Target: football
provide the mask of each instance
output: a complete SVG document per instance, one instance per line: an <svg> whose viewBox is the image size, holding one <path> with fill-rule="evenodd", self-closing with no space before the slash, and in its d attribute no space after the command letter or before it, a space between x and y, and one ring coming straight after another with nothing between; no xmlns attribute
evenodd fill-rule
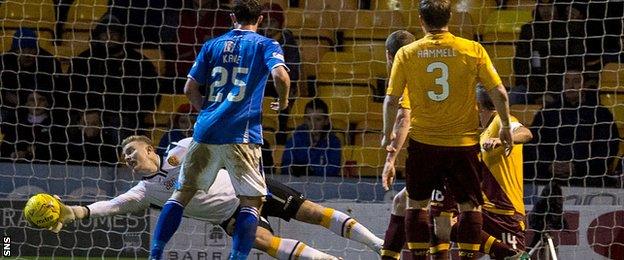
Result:
<svg viewBox="0 0 624 260"><path fill-rule="evenodd" d="M33 196L28 200L25 207L23 212L25 219L33 225L42 228L47 228L51 227L56 224L60 216L60 205L58 200L54 197L48 194L41 193Z"/></svg>

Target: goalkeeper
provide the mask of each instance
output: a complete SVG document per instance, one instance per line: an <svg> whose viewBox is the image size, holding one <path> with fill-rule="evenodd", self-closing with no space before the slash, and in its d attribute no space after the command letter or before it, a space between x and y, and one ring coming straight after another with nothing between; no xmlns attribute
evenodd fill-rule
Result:
<svg viewBox="0 0 624 260"><path fill-rule="evenodd" d="M292 218L304 222L322 226L341 236L364 244L376 252L380 251L383 241L358 222L342 212L306 200L302 194L277 181L267 178L269 194L261 212L263 217L258 225L254 247L278 259L337 259L337 258L317 250L299 241L274 236L266 217L271 215L288 221ZM61 216L58 224L50 230L57 232L67 223L77 219L117 215L144 210L151 205L162 206L169 199L179 174L179 165L185 155L192 138L186 138L174 144L161 168L161 161L154 148L150 139L144 136L130 136L122 142L123 155L127 166L131 168L133 173L143 176L142 181L125 193L110 200L96 202L87 206L68 206L61 203ZM214 185L207 191L199 190L184 211L185 216L205 221L220 226L231 236L240 204L236 196L227 171L222 169L218 172Z"/></svg>

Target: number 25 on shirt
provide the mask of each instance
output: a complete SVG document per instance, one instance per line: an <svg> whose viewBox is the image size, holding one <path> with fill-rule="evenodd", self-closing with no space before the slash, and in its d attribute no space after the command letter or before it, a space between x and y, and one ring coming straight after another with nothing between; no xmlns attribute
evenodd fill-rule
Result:
<svg viewBox="0 0 624 260"><path fill-rule="evenodd" d="M245 76L248 72L248 68L240 67L236 67L232 68L231 78L227 69L221 66L217 66L212 69L211 76L215 77L219 74L219 78L210 84L210 88L209 101L214 102L223 102L223 92L216 93L219 88L225 86L229 81L233 85L238 87L239 90L237 94L231 92L227 94L227 100L233 102L238 102L244 99L246 87L246 82L240 79L241 76Z"/></svg>

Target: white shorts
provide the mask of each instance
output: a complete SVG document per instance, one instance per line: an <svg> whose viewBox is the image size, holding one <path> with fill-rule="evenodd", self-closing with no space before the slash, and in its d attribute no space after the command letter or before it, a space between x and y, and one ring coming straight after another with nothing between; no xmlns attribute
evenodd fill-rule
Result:
<svg viewBox="0 0 624 260"><path fill-rule="evenodd" d="M264 196L267 194L267 190L261 163L261 150L260 145L254 144L226 144L218 145L197 143L193 141L188 148L188 152L184 159L176 188L178 190L183 190L188 189L197 190L201 189L208 190L214 182L218 172L221 168L225 168L228 172L235 191L238 196L248 196L253 197Z"/></svg>

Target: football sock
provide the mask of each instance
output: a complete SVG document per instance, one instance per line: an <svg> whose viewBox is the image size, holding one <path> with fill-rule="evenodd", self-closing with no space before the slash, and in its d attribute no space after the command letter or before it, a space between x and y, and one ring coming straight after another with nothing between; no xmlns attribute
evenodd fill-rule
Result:
<svg viewBox="0 0 624 260"><path fill-rule="evenodd" d="M459 249L459 253L460 259L477 259L478 257L477 251L479 251L481 242L481 236L476 234L480 234L482 230L482 217L481 212L477 211L466 211L460 213L459 218L457 225L457 242Z"/></svg>
<svg viewBox="0 0 624 260"><path fill-rule="evenodd" d="M332 256L311 247L307 245L302 242L295 240L276 237L273 237L268 250L267 251L268 254L273 257L280 260L284 260L299 259L303 260L324 259L337 259Z"/></svg>
<svg viewBox="0 0 624 260"><path fill-rule="evenodd" d="M402 250L405 243L405 229L404 216L402 216L391 214L390 221L387 229L385 234L383 248L381 254L382 260L396 260L400 259L400 255Z"/></svg>
<svg viewBox="0 0 624 260"><path fill-rule="evenodd" d="M246 260L253 246L255 239L256 231L259 220L258 210L252 207L242 206L237 216L235 224L234 232L232 236L233 241L232 244L232 250L229 259L232 260Z"/></svg>
<svg viewBox="0 0 624 260"><path fill-rule="evenodd" d="M323 212L323 218L321 222L321 225L338 235L364 244L374 251L379 253L383 244L383 240L374 235L373 233L354 219L342 212L329 208L325 208Z"/></svg>
<svg viewBox="0 0 624 260"><path fill-rule="evenodd" d="M170 199L165 204L158 219L154 232L154 238L152 242L150 253L150 259L162 259L163 251L166 244L171 238L178 228L182 220L184 208L179 202L174 200Z"/></svg>
<svg viewBox="0 0 624 260"><path fill-rule="evenodd" d="M484 231L481 231L480 238L480 245L479 252L490 255L491 258L502 258L512 256L517 253L513 248L492 236ZM457 225L453 226L451 236L452 240L456 241L457 233L458 233L457 229Z"/></svg>
<svg viewBox="0 0 624 260"><path fill-rule="evenodd" d="M405 217L405 231L408 247L411 253L412 259L417 260L422 260L427 259L427 255L429 250L430 243L429 215L427 210L417 209L407 209Z"/></svg>
<svg viewBox="0 0 624 260"><path fill-rule="evenodd" d="M445 221L442 221L446 227L439 227L438 232L451 232L451 228L450 224L453 213L441 211L438 216L434 216L434 214L430 214L430 229L431 239L430 250L431 258L435 260L443 260L450 259L450 234L446 234L445 236L439 236L439 234L436 234L435 225L441 224L435 220L442 220L439 218L445 218Z"/></svg>

